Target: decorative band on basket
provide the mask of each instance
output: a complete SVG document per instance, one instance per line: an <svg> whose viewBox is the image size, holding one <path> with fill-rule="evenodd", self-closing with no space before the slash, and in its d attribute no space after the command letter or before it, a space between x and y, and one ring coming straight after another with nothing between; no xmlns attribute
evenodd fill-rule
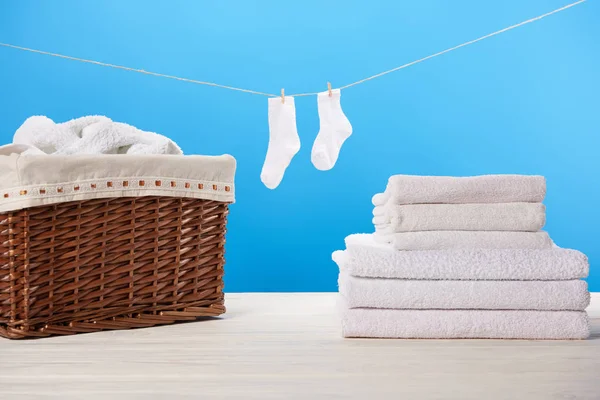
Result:
<svg viewBox="0 0 600 400"><path fill-rule="evenodd" d="M194 191L211 192L231 192L231 186L224 184L217 184L210 182L200 182L191 180L161 179L152 178L142 179L136 178L127 180L118 180L112 179L81 182L69 184L64 183L49 185L40 185L36 187L19 188L15 188L3 193L0 199L5 199L36 198L49 197L55 195L64 195L84 193L92 193L96 191L127 190L156 190L175 191L185 193L189 193Z"/></svg>

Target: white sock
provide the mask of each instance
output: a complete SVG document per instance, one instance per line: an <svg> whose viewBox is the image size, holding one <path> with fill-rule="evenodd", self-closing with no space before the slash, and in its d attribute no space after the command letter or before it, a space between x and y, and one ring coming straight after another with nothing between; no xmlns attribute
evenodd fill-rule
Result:
<svg viewBox="0 0 600 400"><path fill-rule="evenodd" d="M352 133L352 126L342 110L340 102L340 89L334 89L330 98L329 92L318 93L318 110L320 121L320 129L312 148L311 159L314 166L320 170L327 170L332 169L338 158L340 150L344 142Z"/></svg>
<svg viewBox="0 0 600 400"><path fill-rule="evenodd" d="M273 189L277 187L283 178L286 169L295 155L300 149L300 140L297 132L295 106L293 97L285 97L285 103L282 103L281 98L268 98L269 143L266 156L261 175L261 180L268 188Z"/></svg>

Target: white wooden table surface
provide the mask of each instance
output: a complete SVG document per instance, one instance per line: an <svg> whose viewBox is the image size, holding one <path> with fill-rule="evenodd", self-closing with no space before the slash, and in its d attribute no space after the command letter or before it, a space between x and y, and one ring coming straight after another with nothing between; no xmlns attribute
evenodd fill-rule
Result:
<svg viewBox="0 0 600 400"><path fill-rule="evenodd" d="M229 294L226 301L228 312L222 319L137 330L107 332L29 341L0 340L0 399L44 398L167 399L174 398L207 399L239 398L248 399L439 399L600 399L600 294L595 294L589 311L592 318L592 337L585 341L417 340L342 339L335 311L335 293L314 293L310 294Z"/></svg>

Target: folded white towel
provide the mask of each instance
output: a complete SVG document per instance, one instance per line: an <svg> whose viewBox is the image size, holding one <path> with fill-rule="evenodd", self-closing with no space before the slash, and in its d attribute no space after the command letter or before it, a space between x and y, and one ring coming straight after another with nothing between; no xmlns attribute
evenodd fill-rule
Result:
<svg viewBox="0 0 600 400"><path fill-rule="evenodd" d="M373 237L380 243L392 243L397 250L440 250L474 248L487 249L545 249L553 247L553 242L545 231L533 232L484 231L423 231L419 232L384 233L376 232Z"/></svg>
<svg viewBox="0 0 600 400"><path fill-rule="evenodd" d="M386 203L397 204L446 203L458 204L463 203L497 203L520 202L542 202L545 196L546 190L545 178L541 176L511 175L488 175L468 177L427 176L394 175L389 178L387 187L384 195L378 194L373 197L372 201L375 206L380 206Z"/></svg>
<svg viewBox="0 0 600 400"><path fill-rule="evenodd" d="M88 116L57 124L47 117L41 116L35 116L27 119L16 132L13 139L13 143L30 147L22 155L53 154L62 155L79 154L182 154L181 149L171 140L161 135L151 132L146 132L129 125L112 121L108 118L101 116Z"/></svg>
<svg viewBox="0 0 600 400"><path fill-rule="evenodd" d="M541 203L500 203L496 204L432 204L388 205L375 208L373 222L382 233L422 231L447 231L451 230L462 231L525 231L534 232L539 230L545 225L545 206Z"/></svg>
<svg viewBox="0 0 600 400"><path fill-rule="evenodd" d="M589 320L585 311L535 311L513 310L409 310L349 308L342 306L341 314L342 320L342 333L344 337L383 338L455 339L464 338L523 339L586 339L590 333Z"/></svg>
<svg viewBox="0 0 600 400"><path fill-rule="evenodd" d="M389 208L386 204L378 206L374 206L373 210L373 214L374 218L377 217L385 217L385 219L381 221L385 222L389 220L389 215L388 217L389 211L388 211L390 207ZM383 194L378 194L381 195Z"/></svg>
<svg viewBox="0 0 600 400"><path fill-rule="evenodd" d="M347 267L349 273L353 276L410 279L475 280L565 280L587 278L589 271L589 265L587 257L579 251L559 248L544 249L471 249L415 251L397 251L390 245L376 243L371 234L356 234L348 236L345 240L349 261Z"/></svg>
<svg viewBox="0 0 600 400"><path fill-rule="evenodd" d="M495 281L441 280L413 280L357 277L350 275L347 270L348 256L344 251L333 252L333 258L340 268L339 282L339 292L345 297L348 308L425 309L478 309L527 310L562 310L583 311L589 305L590 299L587 283L582 280L550 281Z"/></svg>

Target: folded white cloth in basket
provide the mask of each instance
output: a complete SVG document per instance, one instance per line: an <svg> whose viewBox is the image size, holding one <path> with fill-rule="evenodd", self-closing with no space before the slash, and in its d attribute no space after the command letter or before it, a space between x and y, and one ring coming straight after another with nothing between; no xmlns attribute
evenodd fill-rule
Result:
<svg viewBox="0 0 600 400"><path fill-rule="evenodd" d="M589 263L587 257L579 251L559 248L543 249L468 249L412 251L398 251L390 245L378 244L371 234L355 234L346 237L345 241L348 257L347 272L355 276L406 279L481 280L566 280L586 278L589 272Z"/></svg>
<svg viewBox="0 0 600 400"><path fill-rule="evenodd" d="M589 320L586 311L541 311L519 310L414 310L347 308L342 299L341 304L342 333L344 337L371 338L440 339L480 338L503 339L584 339L590 336Z"/></svg>
<svg viewBox="0 0 600 400"><path fill-rule="evenodd" d="M391 243L398 250L439 250L473 248L490 249L545 249L553 247L553 242L545 231L532 232L488 231L421 231L419 232L412 232L386 233L376 232L373 237L380 243Z"/></svg>
<svg viewBox="0 0 600 400"><path fill-rule="evenodd" d="M450 230L483 231L527 231L534 232L539 230L545 225L545 206L541 203L524 203L471 204L418 204L400 205L390 204L383 206L375 207L373 222L378 232L385 233L420 231Z"/></svg>
<svg viewBox="0 0 600 400"><path fill-rule="evenodd" d="M582 280L548 281L514 281L436 280L415 280L355 277L350 274L347 268L348 256L345 251L335 251L332 256L340 268L339 291L344 297L349 308L431 309L477 309L532 310L560 310L583 311L589 305L590 299L587 283Z"/></svg>
<svg viewBox="0 0 600 400"><path fill-rule="evenodd" d="M10 145L0 148L0 212L12 211L24 208L64 202L103 198L120 197L163 196L204 199L231 203L235 200L234 180L236 165L235 159L229 155L216 156L150 155L133 154L129 155L36 155L22 156L21 152L27 148L19 145Z"/></svg>
<svg viewBox="0 0 600 400"><path fill-rule="evenodd" d="M378 194L373 197L372 201L375 206L380 206L386 203L399 204L446 203L458 204L465 203L498 203L521 202L542 202L545 196L546 190L545 178L541 176L511 175L488 175L469 177L428 176L395 175L390 177L384 194Z"/></svg>
<svg viewBox="0 0 600 400"><path fill-rule="evenodd" d="M127 124L115 122L104 116L88 116L79 118L63 123L57 123L44 116L34 116L27 119L16 132L13 139L13 144L30 146L22 155L56 154L60 155L75 154L168 154L181 155L182 151L174 142L166 137L156 133L143 131Z"/></svg>

